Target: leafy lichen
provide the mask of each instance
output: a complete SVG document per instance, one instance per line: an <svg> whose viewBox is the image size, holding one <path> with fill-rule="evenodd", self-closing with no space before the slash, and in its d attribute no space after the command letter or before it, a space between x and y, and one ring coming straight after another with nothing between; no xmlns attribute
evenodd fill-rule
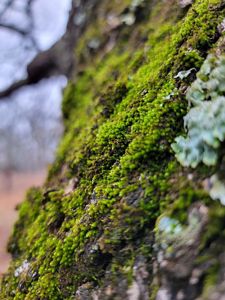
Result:
<svg viewBox="0 0 225 300"><path fill-rule="evenodd" d="M225 89L224 83L225 75L225 59L222 55L218 60L214 55L209 55L202 66L198 74L196 79L187 92L187 100L194 106L184 118L184 125L187 131L188 136L185 138L180 136L175 139L176 143L172 145L172 147L176 154L177 158L182 165L187 166L196 167L201 162L209 166L214 165L217 163L219 155L219 149L225 138L225 125L224 121L225 117L225 99L224 95Z"/></svg>

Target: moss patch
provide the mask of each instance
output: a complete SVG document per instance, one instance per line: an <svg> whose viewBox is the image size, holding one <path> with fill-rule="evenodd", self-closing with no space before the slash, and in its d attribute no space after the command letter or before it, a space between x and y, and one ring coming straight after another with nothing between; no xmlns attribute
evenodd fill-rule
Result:
<svg viewBox="0 0 225 300"><path fill-rule="evenodd" d="M116 287L119 281L123 280L123 292L130 285L135 276L133 269L141 254L149 266L145 280L149 290L152 282L152 261L153 229L157 217L175 203L175 209L184 210L186 205L180 206L188 196L188 204L201 199L201 193L194 191L194 187L183 183L171 186L172 179L178 181L179 173L170 145L182 129L187 106L183 93L186 84L174 78L179 71L194 68L198 69L210 49L218 38L217 27L222 19L223 12L219 5L221 1L196 1L188 11L180 9L174 0L166 9L163 1L145 1L149 6L148 15L141 21L137 20L132 26L122 24L120 28L107 32L102 32L102 20L100 16L96 18L96 22L88 26L76 48L78 59L78 72L75 82L69 84L64 94L63 110L66 127L64 137L59 147L56 160L49 172L48 179L43 190L32 190L19 210L20 216L13 233L9 246L14 258L8 273L3 277L0 294L2 299L79 299L76 293L81 286L88 283L92 291L100 289L102 299L121 299L119 291ZM100 13L123 14L126 7L118 9L116 0L107 5L105 0L98 7ZM87 43L98 35L102 40L101 45L93 54L86 51ZM15 271L22 266L25 260L29 265L19 276L15 276ZM115 42L110 51L106 51L111 37L115 37ZM110 297L109 284L112 292Z"/></svg>

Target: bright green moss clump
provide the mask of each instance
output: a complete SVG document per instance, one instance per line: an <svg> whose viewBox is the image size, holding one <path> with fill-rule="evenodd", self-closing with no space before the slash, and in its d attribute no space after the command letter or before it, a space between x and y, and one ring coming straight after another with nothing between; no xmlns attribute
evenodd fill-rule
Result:
<svg viewBox="0 0 225 300"><path fill-rule="evenodd" d="M2 280L0 299L92 299L94 293L98 293L100 299L126 299L129 287L135 279L137 266L145 264L145 295L151 295L153 243L155 222L158 216L178 199L184 184L182 177L177 175L178 167L170 146L175 137L182 131L182 120L187 110L187 103L183 96L183 90L193 79L188 77L186 82L174 77L181 71L193 68L198 69L210 49L218 38L217 27L222 18L223 12L219 1L196 1L189 9L182 9L174 0L166 7L164 1L130 1L126 7L118 7L118 1L101 1L96 8L98 17L88 25L76 49L78 59L76 83L69 83L64 95L63 108L65 123L65 135L59 147L56 160L50 170L48 179L42 190L34 190L29 193L26 200L19 209L20 215L10 242L9 247L14 259L8 272ZM104 14L120 18L132 12L134 23L122 22L118 28L109 29ZM98 49L91 51L89 42L96 36L100 37ZM193 191L192 185L184 187ZM24 271L18 273L25 264ZM114 45L110 44L114 38Z"/></svg>

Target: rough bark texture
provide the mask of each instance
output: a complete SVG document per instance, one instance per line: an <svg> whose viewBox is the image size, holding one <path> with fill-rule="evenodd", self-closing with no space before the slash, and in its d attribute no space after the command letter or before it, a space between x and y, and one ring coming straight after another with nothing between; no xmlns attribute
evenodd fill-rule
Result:
<svg viewBox="0 0 225 300"><path fill-rule="evenodd" d="M0 299L64 299L101 300L118 299L141 300L154 299L161 300L224 299L225 289L225 245L225 208L217 201L212 200L205 190L206 180L215 170L202 166L194 170L180 167L170 146L175 137L183 132L183 116L187 113L188 104L185 98L185 93L209 52L222 53L224 48L223 27L222 23L225 12L225 2L221 0L204 0L188 1L162 0L126 1L109 0L79 2L83 9L72 17L77 27L81 21L86 23L82 28L83 32L74 42L76 58L74 66L74 79L65 90L63 106L65 133L58 150L56 160L49 172L44 188L30 190L25 201L19 208L19 217L9 244L9 249L13 256L13 263L1 282ZM171 230L171 223L180 230L179 234L161 228L163 217ZM179 72L193 68L194 72L186 78L175 77Z"/></svg>

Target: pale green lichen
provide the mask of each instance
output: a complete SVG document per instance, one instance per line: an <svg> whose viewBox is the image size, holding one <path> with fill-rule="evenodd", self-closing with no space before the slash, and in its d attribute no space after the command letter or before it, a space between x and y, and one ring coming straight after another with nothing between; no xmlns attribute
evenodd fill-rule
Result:
<svg viewBox="0 0 225 300"><path fill-rule="evenodd" d="M219 149L225 138L225 99L224 95L225 91L225 56L218 57L211 55L209 55L203 65L195 81L188 90L186 98L193 106L184 118L184 123L187 133L187 137L180 136L175 139L176 143L172 144L172 147L176 154L178 161L184 166L190 166L194 168L201 162L208 166L216 165L220 153Z"/></svg>
<svg viewBox="0 0 225 300"><path fill-rule="evenodd" d="M223 181L219 178L218 174L214 174L210 179L210 185L209 193L210 197L214 200L220 200L221 204L225 205L225 185Z"/></svg>
<svg viewBox="0 0 225 300"><path fill-rule="evenodd" d="M188 227L186 224L185 226L180 223L177 219L164 215L160 217L159 218L157 222L156 231L156 241L160 244L163 249L167 249L170 245L174 244L175 248L179 246L179 244L184 244L188 242L188 240L194 237L199 229L198 226L202 225L201 224L199 215L197 214L196 213L194 209L191 210L194 210L190 214L188 218Z"/></svg>

